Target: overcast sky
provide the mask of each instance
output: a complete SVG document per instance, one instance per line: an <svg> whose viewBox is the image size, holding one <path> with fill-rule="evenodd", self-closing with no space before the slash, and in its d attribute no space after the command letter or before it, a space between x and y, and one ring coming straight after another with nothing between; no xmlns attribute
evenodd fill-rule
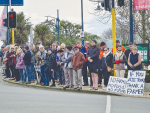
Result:
<svg viewBox="0 0 150 113"><path fill-rule="evenodd" d="M81 0L24 0L24 6L13 6L14 10L18 13L23 11L26 16L26 18L31 17L30 21L35 25L46 20L46 17L44 17L48 15L50 16L57 17L57 9L59 9L60 15L60 20L67 20L73 23L76 23L81 24ZM109 28L109 26L101 23L98 20L97 22L97 17L89 13L90 12L92 13L94 8L98 7L96 6L98 5L94 4L88 0L83 0L84 14L84 29L85 31L90 33L99 35L103 33L103 31ZM0 16L2 12L2 11L4 7L2 6L0 6Z"/></svg>

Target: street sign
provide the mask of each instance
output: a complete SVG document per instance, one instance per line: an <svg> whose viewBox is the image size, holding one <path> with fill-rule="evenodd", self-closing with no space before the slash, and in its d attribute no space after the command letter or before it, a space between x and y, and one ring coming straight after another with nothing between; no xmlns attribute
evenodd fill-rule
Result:
<svg viewBox="0 0 150 113"><path fill-rule="evenodd" d="M11 0L11 6L23 6L23 0ZM0 6L9 6L9 0L0 0Z"/></svg>
<svg viewBox="0 0 150 113"><path fill-rule="evenodd" d="M81 30L80 35L81 38L84 37L84 31L82 31Z"/></svg>

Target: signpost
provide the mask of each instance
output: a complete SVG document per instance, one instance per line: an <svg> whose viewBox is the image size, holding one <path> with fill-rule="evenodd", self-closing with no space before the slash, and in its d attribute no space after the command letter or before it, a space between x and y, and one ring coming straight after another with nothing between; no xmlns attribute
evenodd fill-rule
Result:
<svg viewBox="0 0 150 113"><path fill-rule="evenodd" d="M23 2L24 4L23 0L11 0L11 6L23 6L24 5ZM10 4L9 0L0 0L0 6L9 6Z"/></svg>

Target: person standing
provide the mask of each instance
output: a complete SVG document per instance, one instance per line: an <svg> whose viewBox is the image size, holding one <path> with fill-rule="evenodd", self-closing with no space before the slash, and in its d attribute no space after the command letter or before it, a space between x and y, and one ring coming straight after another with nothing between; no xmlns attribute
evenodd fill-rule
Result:
<svg viewBox="0 0 150 113"><path fill-rule="evenodd" d="M45 70L47 66L47 62L46 57L47 51L45 50L43 45L40 45L39 48L40 50L37 54L38 58L36 59L40 62L41 66L40 64L42 79L43 77L43 83L40 85L45 86L43 85L48 86L49 84L49 77L45 74L44 70Z"/></svg>
<svg viewBox="0 0 150 113"><path fill-rule="evenodd" d="M127 61L126 55L122 52L122 48L120 46L119 48L118 46L117 51L113 58L113 64L115 64L115 68L116 76L119 77L120 77L124 78L125 70L125 64Z"/></svg>
<svg viewBox="0 0 150 113"><path fill-rule="evenodd" d="M63 88L65 89L71 87L69 88L73 88L74 84L73 86L73 68L71 64L71 60L73 53L74 55L73 51L70 50L72 50L72 46L67 46L66 49L66 54L65 52L63 59L62 57L62 61L65 63L64 66L65 70L64 68L65 82L65 86Z"/></svg>
<svg viewBox="0 0 150 113"><path fill-rule="evenodd" d="M35 63L35 57L33 53L33 46L28 46L30 47L31 57L31 83L35 83L35 71L34 67Z"/></svg>
<svg viewBox="0 0 150 113"><path fill-rule="evenodd" d="M80 52L79 51L79 47L77 46L75 46L74 49L75 52L72 57L71 62L71 63L73 67L73 72L74 86L75 86L74 89L78 89L78 90L82 89L82 69L84 62L85 64L85 59L84 55Z"/></svg>
<svg viewBox="0 0 150 113"><path fill-rule="evenodd" d="M29 50L29 46L25 46L24 50L25 52L25 54L23 58L25 65L24 78L24 83L25 81L27 85L28 84L31 84L31 71L30 73L31 69L31 52ZM26 82L26 79L28 76L28 82Z"/></svg>
<svg viewBox="0 0 150 113"><path fill-rule="evenodd" d="M48 52L46 56L47 64L47 66L45 70L44 71L49 78L50 76L50 80L51 78L53 83L50 87L55 87L55 80L53 74L53 73L55 69L55 63L54 65L55 61L55 55L53 54L51 49L48 49ZM47 86L49 85L48 83Z"/></svg>
<svg viewBox="0 0 150 113"><path fill-rule="evenodd" d="M116 51L118 47L121 47L122 48L122 52L125 52L125 47L122 45L120 45L120 41L118 40L116 40ZM113 47L111 52L113 53Z"/></svg>
<svg viewBox="0 0 150 113"><path fill-rule="evenodd" d="M130 48L126 50L125 53L127 59L127 61L130 53L131 53L132 49L132 47L133 43L131 41L128 46ZM129 66L127 62L127 67L129 70Z"/></svg>
<svg viewBox="0 0 150 113"><path fill-rule="evenodd" d="M98 47L96 46L97 42L96 40L92 40L92 44L91 42L92 47L90 47L87 53L87 57L89 62L89 70L91 73L93 84L93 88L91 89L98 90L98 69L99 61L98 63L99 59L99 55L100 51Z"/></svg>
<svg viewBox="0 0 150 113"><path fill-rule="evenodd" d="M17 51L16 55L18 55L18 61L17 59L16 69L18 69L20 74L20 83L24 83L25 81L24 80L24 76L23 71L25 68L24 60L23 59L25 54L23 52L21 48L18 48Z"/></svg>
<svg viewBox="0 0 150 113"><path fill-rule="evenodd" d="M109 48L104 48L104 52L103 56L101 60L100 66L100 70L101 70L104 77L104 84L103 89L106 90L108 84L109 78L111 72L108 72L107 67L108 65L112 70L113 66L113 62L112 64L113 56L113 55L110 51L109 53Z"/></svg>
<svg viewBox="0 0 150 113"><path fill-rule="evenodd" d="M15 80L15 76L14 72L15 68L15 47L12 45L11 44L9 52L6 57L8 59L8 63L9 69L10 69L12 74L11 79L11 80Z"/></svg>
<svg viewBox="0 0 150 113"><path fill-rule="evenodd" d="M129 55L128 60L129 70L141 70L141 55L138 53L136 52L138 52L137 49L136 45L133 45L132 48L132 50L130 54Z"/></svg>
<svg viewBox="0 0 150 113"><path fill-rule="evenodd" d="M2 66L3 53L4 46L1 46L0 55L0 66Z"/></svg>
<svg viewBox="0 0 150 113"><path fill-rule="evenodd" d="M101 42L100 47L99 46L100 49L100 53L99 55L100 57L99 61L100 63L103 56L104 52L104 48L106 48L106 43L105 42ZM98 85L100 88L102 81L102 72L103 71L99 70L98 75Z"/></svg>

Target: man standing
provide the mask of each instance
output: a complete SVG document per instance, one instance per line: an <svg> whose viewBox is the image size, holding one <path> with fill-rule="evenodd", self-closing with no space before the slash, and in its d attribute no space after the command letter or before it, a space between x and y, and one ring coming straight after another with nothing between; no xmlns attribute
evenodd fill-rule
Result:
<svg viewBox="0 0 150 113"><path fill-rule="evenodd" d="M87 57L89 62L89 69L91 73L93 84L93 88L92 89L98 90L98 73L99 67L98 69L99 64L98 60L99 62L99 57L100 51L98 47L96 46L97 42L96 40L92 40L92 44L91 42L92 47L90 47L87 53Z"/></svg>
<svg viewBox="0 0 150 113"><path fill-rule="evenodd" d="M25 64L25 68L24 75L25 79L24 77L24 83L25 81L27 85L28 84L31 84L31 52L29 50L29 46L25 46L24 51L25 51L25 55L23 59ZM26 79L27 75L28 77L28 82L26 82Z"/></svg>
<svg viewBox="0 0 150 113"><path fill-rule="evenodd" d="M84 55L80 52L79 53L79 49L78 46L75 46L74 49L75 52L73 56L72 55L71 63L73 67L73 71L74 85L74 89L78 89L78 90L82 89L82 69L84 62L85 64L85 59Z"/></svg>
<svg viewBox="0 0 150 113"><path fill-rule="evenodd" d="M100 63L103 56L105 46L106 48L106 43L105 42L101 42L100 47L99 46L100 49L100 53L99 55L100 57L99 61ZM102 72L103 71L99 70L98 75L99 79L98 80L98 86L100 87L101 86L102 78Z"/></svg>
<svg viewBox="0 0 150 113"><path fill-rule="evenodd" d="M129 49L125 51L125 54L128 62L129 53L130 55L133 43L131 41L128 46L129 46ZM127 67L129 70L129 65L127 63Z"/></svg>
<svg viewBox="0 0 150 113"><path fill-rule="evenodd" d="M116 40L116 51L118 47L121 47L123 53L124 51L125 53L125 47L121 45L120 46L120 41L118 40ZM113 53L113 47L111 52Z"/></svg>
<svg viewBox="0 0 150 113"><path fill-rule="evenodd" d="M0 57L0 66L2 66L3 53L4 46L1 46Z"/></svg>

